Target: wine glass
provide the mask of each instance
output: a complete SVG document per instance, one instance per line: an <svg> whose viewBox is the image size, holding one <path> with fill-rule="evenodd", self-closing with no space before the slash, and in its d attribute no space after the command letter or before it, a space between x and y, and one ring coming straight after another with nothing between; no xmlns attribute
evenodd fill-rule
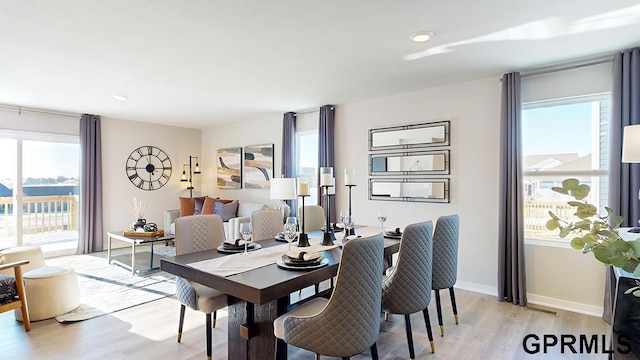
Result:
<svg viewBox="0 0 640 360"><path fill-rule="evenodd" d="M354 221L353 216L351 216L347 214L345 214L342 220L344 224L345 228L345 239L348 234L351 234L351 228L352 230L355 224Z"/></svg>
<svg viewBox="0 0 640 360"><path fill-rule="evenodd" d="M381 232L385 233L384 232L384 223L387 219L387 212L384 210L380 210L377 215L378 222L379 220L381 224Z"/></svg>
<svg viewBox="0 0 640 360"><path fill-rule="evenodd" d="M244 251L242 255L247 255L251 254L247 251L247 244L251 241L252 235L252 228L251 223L241 223L240 228L240 232L241 236L244 241L244 247L245 247Z"/></svg>
<svg viewBox="0 0 640 360"><path fill-rule="evenodd" d="M289 250L291 250L291 244L296 238L298 233L297 232L297 218L295 217L287 217L284 227L284 237L287 242L288 242L289 246Z"/></svg>
<svg viewBox="0 0 640 360"><path fill-rule="evenodd" d="M341 209L339 216L339 223L336 223L336 227L339 228L343 229L345 228L344 217L347 216L348 216L348 211L342 210ZM350 234L348 234L345 230L344 234L343 239Z"/></svg>

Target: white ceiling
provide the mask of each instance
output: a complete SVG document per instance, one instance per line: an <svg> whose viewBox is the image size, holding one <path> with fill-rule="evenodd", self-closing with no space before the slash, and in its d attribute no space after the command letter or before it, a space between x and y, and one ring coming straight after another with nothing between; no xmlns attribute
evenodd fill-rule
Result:
<svg viewBox="0 0 640 360"><path fill-rule="evenodd" d="M76 113L92 113L107 117L195 128L207 128L221 123L262 119L287 112L311 109L324 104L339 104L499 75L507 72L608 55L616 51L640 45L640 2L636 0L477 0L315 0L57 0L0 0L0 104ZM408 35L419 30L435 31L435 37L424 45L411 42ZM112 95L126 95L130 100L121 103Z"/></svg>

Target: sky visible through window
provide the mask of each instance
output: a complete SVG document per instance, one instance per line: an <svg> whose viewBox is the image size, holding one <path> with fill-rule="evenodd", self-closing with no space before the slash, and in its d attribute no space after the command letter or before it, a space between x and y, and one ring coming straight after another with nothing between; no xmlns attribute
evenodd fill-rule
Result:
<svg viewBox="0 0 640 360"><path fill-rule="evenodd" d="M589 154L592 147L592 109L590 101L581 103L527 109L523 112L522 119L523 151L525 155L577 153L580 157Z"/></svg>

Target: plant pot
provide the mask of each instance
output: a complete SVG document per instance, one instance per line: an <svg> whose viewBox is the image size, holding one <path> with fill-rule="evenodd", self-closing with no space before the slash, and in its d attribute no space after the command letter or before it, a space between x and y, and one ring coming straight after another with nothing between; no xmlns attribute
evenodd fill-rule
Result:
<svg viewBox="0 0 640 360"><path fill-rule="evenodd" d="M138 219L133 223L132 228L134 230L138 230L136 229L140 228L144 229L144 227L146 224L146 219Z"/></svg>

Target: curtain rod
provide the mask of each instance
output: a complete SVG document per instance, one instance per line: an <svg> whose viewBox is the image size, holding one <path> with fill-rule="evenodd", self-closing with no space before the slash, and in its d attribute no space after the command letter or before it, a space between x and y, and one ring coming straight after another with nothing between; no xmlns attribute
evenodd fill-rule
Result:
<svg viewBox="0 0 640 360"><path fill-rule="evenodd" d="M62 112L58 112L46 110L31 108L26 108L7 105L0 105L0 110L15 111L19 113L24 112L29 113L33 113L49 115L65 116L67 117L80 118L81 114L70 113Z"/></svg>
<svg viewBox="0 0 640 360"><path fill-rule="evenodd" d="M525 77L542 75L562 71L571 70L584 67L597 65L607 63L613 61L613 54L608 56L589 60L583 62L566 64L542 69L533 70L527 73L521 74L521 78L525 78Z"/></svg>
<svg viewBox="0 0 640 360"><path fill-rule="evenodd" d="M301 115L306 114L319 112L320 110L320 108L315 108L313 109L309 109L298 111L295 112L295 115ZM332 106L331 109L333 110L336 108Z"/></svg>

